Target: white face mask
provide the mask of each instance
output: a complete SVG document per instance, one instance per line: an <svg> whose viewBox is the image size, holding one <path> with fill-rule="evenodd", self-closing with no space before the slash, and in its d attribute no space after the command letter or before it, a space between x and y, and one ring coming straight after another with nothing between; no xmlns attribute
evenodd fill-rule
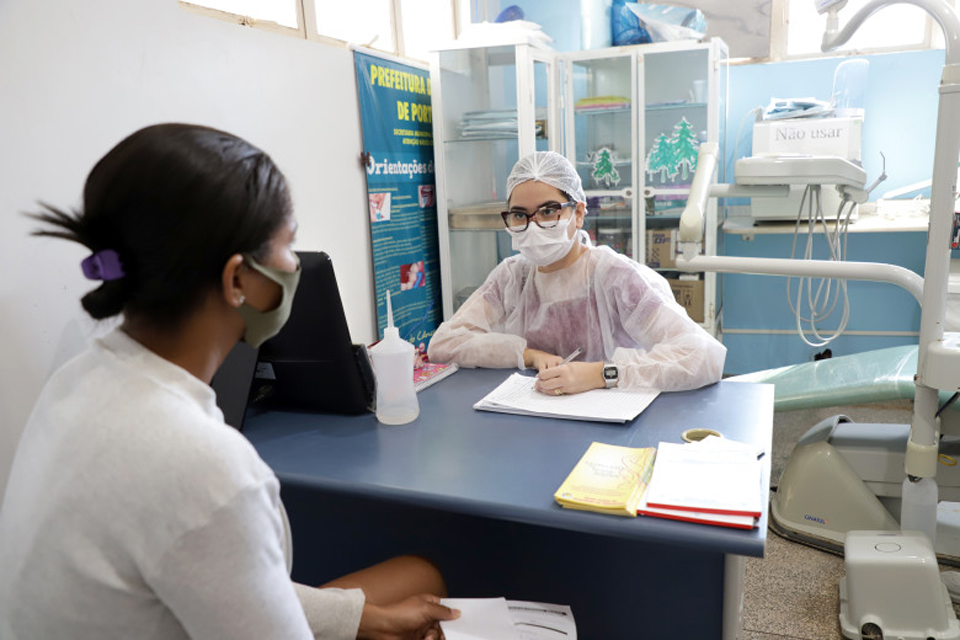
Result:
<svg viewBox="0 0 960 640"><path fill-rule="evenodd" d="M512 248L520 252L523 257L538 267L544 267L563 259L570 251L577 240L578 234L574 233L572 238L568 236L568 230L574 213L559 222L556 227L549 229L543 229L531 221L527 229L521 233L508 230L512 238Z"/></svg>

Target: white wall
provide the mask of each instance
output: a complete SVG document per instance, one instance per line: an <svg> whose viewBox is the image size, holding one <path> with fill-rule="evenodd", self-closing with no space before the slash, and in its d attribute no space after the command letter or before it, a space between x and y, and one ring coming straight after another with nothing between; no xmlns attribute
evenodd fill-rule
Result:
<svg viewBox="0 0 960 640"><path fill-rule="evenodd" d="M358 160L361 141L352 53L348 51L194 15L178 8L176 0L3 0L0 4L0 292L0 496L4 488L14 450L30 410L46 378L59 363L79 350L95 327L82 311L78 299L94 285L82 278L79 263L87 251L66 241L29 237L35 225L21 214L43 200L61 208L79 205L83 181L94 162L122 138L144 125L166 121L194 122L237 133L269 152L290 180L300 227L298 249L322 249L332 255L354 341L371 342L376 332L364 176Z"/></svg>

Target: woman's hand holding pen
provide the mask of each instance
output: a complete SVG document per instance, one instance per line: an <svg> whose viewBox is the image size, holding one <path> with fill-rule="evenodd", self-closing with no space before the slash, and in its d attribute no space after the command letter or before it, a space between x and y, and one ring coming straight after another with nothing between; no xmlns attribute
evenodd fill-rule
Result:
<svg viewBox="0 0 960 640"><path fill-rule="evenodd" d="M571 362L582 353L582 348L578 348L565 358L539 351L530 349L525 350L524 356L527 365L538 369L537 381L534 386L539 392L551 395L574 394L596 388L601 388L605 386L602 377L603 363L593 363ZM528 353L535 355L528 362Z"/></svg>
<svg viewBox="0 0 960 640"><path fill-rule="evenodd" d="M550 395L559 395L579 393L593 389L606 387L602 377L603 362L570 362L569 363L541 369L537 376L536 389L541 392Z"/></svg>

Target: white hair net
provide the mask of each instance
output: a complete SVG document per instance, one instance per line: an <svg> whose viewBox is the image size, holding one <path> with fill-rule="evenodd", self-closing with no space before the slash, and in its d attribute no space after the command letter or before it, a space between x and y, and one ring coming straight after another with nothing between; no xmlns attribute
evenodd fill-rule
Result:
<svg viewBox="0 0 960 640"><path fill-rule="evenodd" d="M519 160L514 166L507 180L507 199L509 199L515 187L520 184L532 180L536 180L554 187L569 195L574 201L586 204L586 198L582 185L581 179L575 168L564 155L551 151L533 153Z"/></svg>

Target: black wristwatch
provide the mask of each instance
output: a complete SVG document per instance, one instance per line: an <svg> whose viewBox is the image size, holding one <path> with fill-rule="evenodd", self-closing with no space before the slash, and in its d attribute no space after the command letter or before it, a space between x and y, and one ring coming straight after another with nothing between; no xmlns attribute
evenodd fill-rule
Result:
<svg viewBox="0 0 960 640"><path fill-rule="evenodd" d="M603 367L602 372L603 378L605 382L606 388L612 388L617 387L619 379L619 372L617 366L611 363L606 363Z"/></svg>

